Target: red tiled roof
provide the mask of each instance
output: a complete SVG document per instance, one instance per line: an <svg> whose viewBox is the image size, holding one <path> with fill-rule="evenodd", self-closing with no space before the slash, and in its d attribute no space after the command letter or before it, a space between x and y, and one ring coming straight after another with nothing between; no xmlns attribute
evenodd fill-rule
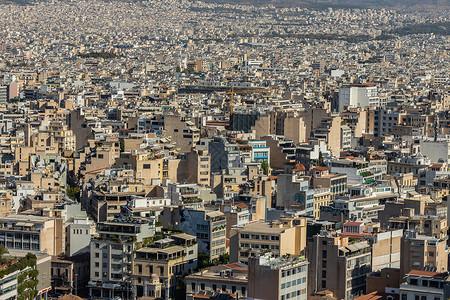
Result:
<svg viewBox="0 0 450 300"><path fill-rule="evenodd" d="M445 277L447 276L446 273L442 273L434 272L419 270L412 270L407 274L414 275L422 276L435 277Z"/></svg>
<svg viewBox="0 0 450 300"><path fill-rule="evenodd" d="M378 300L387 299L387 296L392 296L394 300L395 300L399 299L398 295L394 294L389 294L381 292L375 291L369 294L360 296L356 298L353 299L356 300Z"/></svg>
<svg viewBox="0 0 450 300"><path fill-rule="evenodd" d="M346 225L351 226L359 226L364 223L360 222L347 222L343 224L345 225L344 226Z"/></svg>
<svg viewBox="0 0 450 300"><path fill-rule="evenodd" d="M244 209L249 207L249 206L243 203L239 203L235 205L238 207Z"/></svg>
<svg viewBox="0 0 450 300"><path fill-rule="evenodd" d="M302 172L300 171L305 171L306 169L304 165L299 163L300 164L296 164L292 170L293 171Z"/></svg>
<svg viewBox="0 0 450 300"><path fill-rule="evenodd" d="M322 166L316 166L318 167L315 167L311 170L323 171L327 171L330 169Z"/></svg>

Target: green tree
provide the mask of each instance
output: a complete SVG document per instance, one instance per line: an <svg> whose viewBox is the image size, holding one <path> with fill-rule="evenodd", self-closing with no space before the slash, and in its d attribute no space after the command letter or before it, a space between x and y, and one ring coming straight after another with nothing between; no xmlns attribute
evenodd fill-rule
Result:
<svg viewBox="0 0 450 300"><path fill-rule="evenodd" d="M197 268L199 269L203 269L210 266L210 263L209 256L205 254L199 253L197 258L198 258Z"/></svg>
<svg viewBox="0 0 450 300"><path fill-rule="evenodd" d="M265 160L261 162L261 167L263 171L263 173L264 175L268 175L268 168L269 168L267 160Z"/></svg>
<svg viewBox="0 0 450 300"><path fill-rule="evenodd" d="M229 263L229 255L228 253L224 253L220 255L219 258L219 264L225 264Z"/></svg>
<svg viewBox="0 0 450 300"><path fill-rule="evenodd" d="M319 166L323 166L324 164L324 160L322 152L320 150L319 155L318 162Z"/></svg>
<svg viewBox="0 0 450 300"><path fill-rule="evenodd" d="M125 143L123 139L119 139L119 142L120 152L124 152L125 150Z"/></svg>
<svg viewBox="0 0 450 300"><path fill-rule="evenodd" d="M77 187L68 187L67 190L67 195L70 199L79 201L78 200L80 199L80 189Z"/></svg>
<svg viewBox="0 0 450 300"><path fill-rule="evenodd" d="M177 283L176 283L174 296L175 300L185 300L186 298L186 279L183 277L177 279Z"/></svg>

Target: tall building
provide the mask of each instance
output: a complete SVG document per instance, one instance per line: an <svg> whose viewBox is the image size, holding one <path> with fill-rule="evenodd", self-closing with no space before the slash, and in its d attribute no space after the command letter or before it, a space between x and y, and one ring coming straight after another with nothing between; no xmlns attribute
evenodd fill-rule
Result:
<svg viewBox="0 0 450 300"><path fill-rule="evenodd" d="M7 85L0 85L0 104L6 104L9 100L9 86Z"/></svg>
<svg viewBox="0 0 450 300"><path fill-rule="evenodd" d="M435 272L419 270L411 270L404 278L404 282L400 284L400 300L416 300L418 299L423 300L440 300L449 299L450 293L448 281L448 272Z"/></svg>
<svg viewBox="0 0 450 300"><path fill-rule="evenodd" d="M326 290L331 290L337 299L352 299L360 295L365 293L366 283L366 277L372 271L371 264L372 258L371 247L367 241L350 243L348 237L333 236L330 234L318 234L308 240L307 249L310 272L308 274L308 290L310 295L314 295L318 292Z"/></svg>
<svg viewBox="0 0 450 300"><path fill-rule="evenodd" d="M280 300L293 299L306 300L308 296L307 287L308 261L303 256L287 255L275 258L270 252L258 257L253 257L249 259L248 276L248 296L252 299L267 299Z"/></svg>
<svg viewBox="0 0 450 300"><path fill-rule="evenodd" d="M232 263L218 266L213 266L205 270L186 276L186 280L187 300L197 299L196 296L207 293L211 293L219 291L234 295L241 297L246 297L248 289L248 266L238 263Z"/></svg>
<svg viewBox="0 0 450 300"><path fill-rule="evenodd" d="M334 108L341 112L345 107L361 107L374 106L379 107L380 101L378 94L378 89L375 83L366 83L364 84L354 84L340 87L339 92L338 105Z"/></svg>
<svg viewBox="0 0 450 300"><path fill-rule="evenodd" d="M175 292L176 278L185 274L191 273L197 266L197 242L195 236L182 233L177 234L155 241L152 247L143 247L136 250L133 262L133 268L132 272L133 280L136 290L136 297L153 297L155 298L164 297L168 299L173 297Z"/></svg>
<svg viewBox="0 0 450 300"><path fill-rule="evenodd" d="M118 296L122 298L128 295L133 288L133 284L131 280L133 258L136 247L136 242L142 242L146 239L154 236L155 232L154 219L116 219L106 222L99 223L98 228L99 238L91 240L90 247L90 270L89 293L90 297L111 298Z"/></svg>
<svg viewBox="0 0 450 300"><path fill-rule="evenodd" d="M2 300L21 299L47 299L48 293L51 289L50 271L51 265L51 256L41 253L34 254L23 252L12 252L7 255L3 255L0 266L2 274L2 278L0 280L0 299Z"/></svg>
<svg viewBox="0 0 450 300"><path fill-rule="evenodd" d="M447 235L443 238L422 235L418 234L414 231L406 230L401 242L401 262L400 266L401 278L412 270L422 270L426 268L435 272L443 272L447 270L448 264Z"/></svg>
<svg viewBox="0 0 450 300"><path fill-rule="evenodd" d="M173 226L177 224L178 229L184 230L186 234L189 234L197 237L199 253L208 255L211 260L217 259L223 254L227 252L226 245L226 219L224 214L219 211L210 211L180 208L176 207L165 207L160 219L165 227Z"/></svg>
<svg viewBox="0 0 450 300"><path fill-rule="evenodd" d="M235 232L230 239L230 261L235 262L248 263L249 258L254 257L261 251L271 251L276 258L286 254L295 255L303 255L306 248L306 218L296 217L286 217L281 217L279 221L270 221L272 222L259 221L248 224L240 228L234 228Z"/></svg>

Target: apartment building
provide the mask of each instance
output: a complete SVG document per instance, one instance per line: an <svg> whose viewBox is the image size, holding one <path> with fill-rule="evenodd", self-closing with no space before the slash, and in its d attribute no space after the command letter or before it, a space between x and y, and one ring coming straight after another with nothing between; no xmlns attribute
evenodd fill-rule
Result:
<svg viewBox="0 0 450 300"><path fill-rule="evenodd" d="M51 261L51 256L43 253L38 253L34 254L23 252L13 252L3 255L4 263L1 267L3 276L0 280L0 300L7 300L16 299L20 296L36 299L47 299L49 298L48 294L51 289L51 279L50 275ZM19 263L25 268L18 270L16 269L14 265Z"/></svg>
<svg viewBox="0 0 450 300"><path fill-rule="evenodd" d="M314 219L319 220L321 217L320 212L321 214L321 207L325 207L329 205L331 201L332 196L330 190L330 188L318 188L314 189L314 200L313 213Z"/></svg>
<svg viewBox="0 0 450 300"><path fill-rule="evenodd" d="M352 299L360 295L365 293L367 275L371 272L372 255L371 245L366 241L350 243L348 237L342 237L326 233L322 233L314 236L308 240L307 249L309 265L311 271L308 275L308 291L310 295L326 290L331 290L337 299Z"/></svg>
<svg viewBox="0 0 450 300"><path fill-rule="evenodd" d="M347 174L340 174L330 173L329 168L319 166L311 169L310 172L312 176L312 184L314 188L329 188L332 196L341 194L345 194L347 190Z"/></svg>
<svg viewBox="0 0 450 300"><path fill-rule="evenodd" d="M285 255L278 257L274 257L270 252L263 255L249 259L248 274L248 297L256 299L275 299L279 300L294 299L304 300L308 299L307 282L308 266L308 262L303 256L289 255Z"/></svg>
<svg viewBox="0 0 450 300"><path fill-rule="evenodd" d="M169 236L163 239L155 241L152 247L143 247L136 250L133 262L132 276L136 287L136 297L149 297L160 298L158 297L173 298L175 291L175 287L177 283L177 276L183 275L192 272L197 266L197 244L195 236L182 233Z"/></svg>
<svg viewBox="0 0 450 300"><path fill-rule="evenodd" d="M232 229L233 233L230 239L230 261L248 264L249 258L254 257L261 252L270 250L276 258L286 254L295 255L304 255L306 247L306 219L301 217L290 217L284 216L278 221L267 222L262 220L250 223L242 227L237 227Z"/></svg>
<svg viewBox="0 0 450 300"><path fill-rule="evenodd" d="M412 270L405 275L403 283L400 284L399 292L401 300L414 300L418 299L423 300L445 300L450 296L448 278L448 272L437 272L421 270Z"/></svg>
<svg viewBox="0 0 450 300"><path fill-rule="evenodd" d="M372 106L379 107L380 101L378 94L378 89L375 83L365 83L363 84L355 84L339 87L339 93L338 104L336 108L337 111L342 111L346 107L359 107L363 108L365 107Z"/></svg>
<svg viewBox="0 0 450 300"><path fill-rule="evenodd" d="M232 263L223 265L214 266L196 273L186 276L186 287L187 291L186 300L193 300L202 293L220 291L234 296L245 297L247 296L248 288L248 269L247 265L239 263Z"/></svg>
<svg viewBox="0 0 450 300"><path fill-rule="evenodd" d="M341 146L341 116L334 116L332 117L325 117L321 122L320 126L315 129L312 133L312 137L316 140L321 140L325 142L329 150L333 156L338 157L340 156Z"/></svg>
<svg viewBox="0 0 450 300"><path fill-rule="evenodd" d="M143 242L145 238L154 237L155 229L154 221L146 219L136 218L124 218L99 223L97 231L99 235L97 239L92 239L90 243L90 270L89 293L90 297L111 298L118 296L122 298L132 289L131 277L132 271L133 254L136 249L136 242Z"/></svg>
<svg viewBox="0 0 450 300"><path fill-rule="evenodd" d="M92 194L88 199L88 203L84 206L96 222L101 222L113 219L120 214L122 206L127 206L129 200L130 200L135 196L143 193L119 192L108 192L99 190L101 191L93 191Z"/></svg>
<svg viewBox="0 0 450 300"><path fill-rule="evenodd" d="M277 208L306 210L307 215L313 215L313 205L314 193L312 189L309 189L309 181L301 175L293 174L279 174L277 177L277 202L276 204Z"/></svg>
<svg viewBox="0 0 450 300"><path fill-rule="evenodd" d="M422 270L426 268L435 272L443 272L447 270L448 264L447 235L443 238L438 238L431 236L427 236L418 234L414 231L410 230L406 230L401 242L401 258L400 271L402 277L412 270Z"/></svg>
<svg viewBox="0 0 450 300"><path fill-rule="evenodd" d="M10 251L19 251L42 252L52 255L60 255L64 250L64 228L63 223L56 219L42 216L26 215L11 215L4 217L0 217L0 245L5 247Z"/></svg>
<svg viewBox="0 0 450 300"><path fill-rule="evenodd" d="M197 237L198 245L198 252L209 256L210 260L218 259L219 256L227 252L226 247L226 219L224 214L219 211L198 210L185 208L175 207L165 207L160 217L160 221L162 222L164 227L175 226L179 229L184 230L186 234L192 235Z"/></svg>

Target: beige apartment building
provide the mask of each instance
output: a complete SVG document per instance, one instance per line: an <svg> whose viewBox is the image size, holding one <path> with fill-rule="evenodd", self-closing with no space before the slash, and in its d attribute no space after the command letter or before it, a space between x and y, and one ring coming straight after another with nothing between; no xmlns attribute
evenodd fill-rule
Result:
<svg viewBox="0 0 450 300"><path fill-rule="evenodd" d="M256 257L260 252L271 251L276 258L286 254L297 255L304 255L306 247L306 218L298 217L281 217L279 221L265 222L267 221L256 221L239 228L233 228L230 240L230 261L235 262L248 263L249 257Z"/></svg>
<svg viewBox="0 0 450 300"><path fill-rule="evenodd" d="M252 299L265 299L282 300L293 299L304 300L308 299L307 285L308 263L304 256L289 256L275 257L270 253L256 257L249 258L248 278L248 296Z"/></svg>
<svg viewBox="0 0 450 300"><path fill-rule="evenodd" d="M161 297L165 294L166 299L173 297L178 276L189 273L195 269L197 265L197 246L195 237L187 234L178 234L162 240L158 240L152 248L148 247L144 247L137 250L133 262L132 275L136 285L137 297L151 297L151 299L157 299ZM177 244L174 244L172 238L177 239Z"/></svg>
<svg viewBox="0 0 450 300"><path fill-rule="evenodd" d="M183 159L183 162L180 166L179 174L181 174L178 179L181 180L185 180L191 183L196 183L200 185L209 185L211 176L210 171L210 162L211 164L210 156L207 150L192 149L190 152L186 153L185 159Z"/></svg>
<svg viewBox="0 0 450 300"><path fill-rule="evenodd" d="M443 272L447 270L448 266L447 236L442 239L424 235L420 235L415 232L406 230L401 242L401 253L400 276L403 277L412 270L422 270L426 268L435 272Z"/></svg>
<svg viewBox="0 0 450 300"><path fill-rule="evenodd" d="M4 217L0 217L0 246L4 246L10 251L39 251L44 252L50 255L59 255L64 252L65 238L65 233L64 222L61 220L47 217L30 215L12 215Z"/></svg>
<svg viewBox="0 0 450 300"><path fill-rule="evenodd" d="M307 257L309 261L309 267L311 271L308 274L308 292L311 296L321 291L330 290L337 299L352 299L364 293L366 285L366 277L371 271L372 253L370 244L366 241L349 243L349 237L334 236L330 234L326 235L316 235L308 240Z"/></svg>
<svg viewBox="0 0 450 300"><path fill-rule="evenodd" d="M331 201L331 197L330 188L317 188L315 189L314 190L314 211L313 213L316 220L320 219L320 208L323 206L327 206L329 205Z"/></svg>

